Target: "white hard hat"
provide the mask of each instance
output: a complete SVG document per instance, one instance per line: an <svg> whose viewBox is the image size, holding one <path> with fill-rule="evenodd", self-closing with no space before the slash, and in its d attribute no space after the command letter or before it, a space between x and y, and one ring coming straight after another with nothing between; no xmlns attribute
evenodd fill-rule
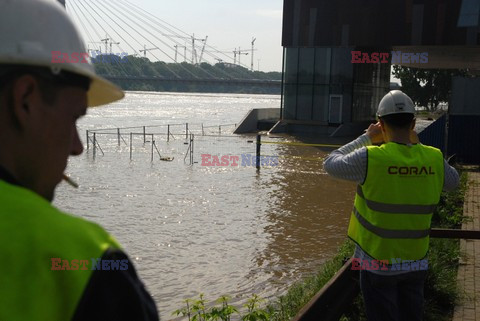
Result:
<svg viewBox="0 0 480 321"><path fill-rule="evenodd" d="M72 55L86 54L84 43L79 33L63 7L57 1L51 0L0 0L0 64L51 68L52 74L59 74L62 70L89 78L91 82L87 95L88 99L88 106L97 106L113 102L124 97L123 91L117 86L96 74L90 59L85 60L79 59L77 63L57 62L53 58L53 52L61 53L60 57L68 55L71 59Z"/></svg>
<svg viewBox="0 0 480 321"><path fill-rule="evenodd" d="M392 90L383 97L379 104L377 112L377 116L381 117L392 114L407 113L415 114L415 109L414 104L410 97L401 91L399 90Z"/></svg>

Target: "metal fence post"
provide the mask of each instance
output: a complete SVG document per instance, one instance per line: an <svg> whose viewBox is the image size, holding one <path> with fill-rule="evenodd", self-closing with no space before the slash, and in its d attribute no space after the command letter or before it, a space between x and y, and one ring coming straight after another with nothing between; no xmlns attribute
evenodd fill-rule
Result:
<svg viewBox="0 0 480 321"><path fill-rule="evenodd" d="M94 131L93 136L93 159L95 159L96 153L96 134Z"/></svg>
<svg viewBox="0 0 480 321"><path fill-rule="evenodd" d="M154 146L155 142L153 138L154 138L152 134L152 138L151 151L151 162L153 162L153 158Z"/></svg>
<svg viewBox="0 0 480 321"><path fill-rule="evenodd" d="M261 143L261 135L259 134L257 135L256 146L256 167L258 171L260 168L260 161Z"/></svg>
<svg viewBox="0 0 480 321"><path fill-rule="evenodd" d="M191 134L191 163L193 166L194 162L194 134Z"/></svg>
<svg viewBox="0 0 480 321"><path fill-rule="evenodd" d="M130 160L132 160L132 132L130 132Z"/></svg>

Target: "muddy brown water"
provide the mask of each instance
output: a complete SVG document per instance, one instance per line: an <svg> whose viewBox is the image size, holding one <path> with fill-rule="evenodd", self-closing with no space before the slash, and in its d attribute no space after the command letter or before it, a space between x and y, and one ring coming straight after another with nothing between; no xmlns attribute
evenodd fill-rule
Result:
<svg viewBox="0 0 480 321"><path fill-rule="evenodd" d="M118 148L116 135L96 135L104 155L98 151L94 160L91 149L80 156L70 160L67 171L81 186L76 190L62 182L57 190L55 205L64 210L99 223L118 239L133 261L140 275L156 302L163 320L172 319L171 312L183 306L183 300L204 293L207 300L212 301L225 294L232 297L234 303L240 305L254 293L270 300L284 293L292 283L316 272L324 261L333 256L345 237L354 195L355 184L330 178L323 170L321 160L328 152L314 147L268 144L262 145L262 154L278 157L278 166L263 167L258 173L252 166L201 166L201 154L242 156L255 153L254 136L216 137L218 127L204 129L204 133L212 136L201 136L201 122L206 126L238 123L250 108L279 107L279 96L258 95L169 94L130 92L124 100L116 104L89 110L89 114L77 124L83 138L87 129L159 125L146 131L156 132L155 141L162 156L175 157L173 162L150 161L151 145L143 142L143 137L134 137L133 161L129 159L128 130L122 131L122 137L127 141ZM190 130L196 133L194 159L199 162L190 167L184 163L186 149L183 126L172 127L175 136L167 143L163 125L190 122ZM268 139L279 142L292 141L292 138ZM222 134L230 136L227 125Z"/></svg>

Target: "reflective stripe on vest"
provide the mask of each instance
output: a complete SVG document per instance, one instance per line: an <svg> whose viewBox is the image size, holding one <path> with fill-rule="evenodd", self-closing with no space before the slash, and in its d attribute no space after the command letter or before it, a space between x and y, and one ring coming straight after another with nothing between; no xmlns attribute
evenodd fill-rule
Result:
<svg viewBox="0 0 480 321"><path fill-rule="evenodd" d="M368 163L367 168L367 176L363 185L358 187L355 202L350 221L348 235L354 241L367 253L375 259L389 260L393 258L400 258L404 260L415 260L422 259L428 251L428 247L431 217L440 196L443 185L443 156L438 149L420 144L411 146L394 143L388 143L381 146L367 146Z"/></svg>
<svg viewBox="0 0 480 321"><path fill-rule="evenodd" d="M386 238L401 238L405 239L416 238L422 238L428 236L430 232L430 229L422 230L396 230L386 229L375 226L362 217L354 207L353 213L361 225L368 230L373 233L381 237Z"/></svg>
<svg viewBox="0 0 480 321"><path fill-rule="evenodd" d="M377 211L386 213L399 214L403 213L408 214L431 214L435 209L437 205L436 204L426 205L397 204L391 204L373 201L365 198L362 188L359 184L357 187L357 195L364 199L370 209Z"/></svg>

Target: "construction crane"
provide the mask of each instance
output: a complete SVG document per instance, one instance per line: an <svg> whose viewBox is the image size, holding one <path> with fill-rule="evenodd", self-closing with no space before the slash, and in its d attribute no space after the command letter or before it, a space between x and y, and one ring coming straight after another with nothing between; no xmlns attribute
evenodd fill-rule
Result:
<svg viewBox="0 0 480 321"><path fill-rule="evenodd" d="M208 35L207 35L204 40L203 42L203 46L202 49L198 63L200 64L202 60L203 55L205 48L208 37Z"/></svg>
<svg viewBox="0 0 480 321"><path fill-rule="evenodd" d="M203 53L205 46L206 41L208 37L207 35L205 39L197 38L196 39L194 33L193 35L189 37L185 37L177 35L162 34L163 36L176 38L185 39L191 40L192 46L192 54L191 63L193 64L198 63L197 58L196 50L195 45L195 41L200 41L204 42L204 46L203 47L201 56L203 56Z"/></svg>
<svg viewBox="0 0 480 321"><path fill-rule="evenodd" d="M235 50L233 51L234 55L234 64L236 64L237 53L238 55L238 64L241 65L240 58L242 54L244 55L248 55L249 53L244 51L249 51L247 50L240 50L240 46L237 51L235 47Z"/></svg>
<svg viewBox="0 0 480 321"><path fill-rule="evenodd" d="M184 46L174 45L175 51L175 63L177 63L177 58L178 48L184 48L184 53L183 58L184 56L184 63L186 60L186 48L188 47Z"/></svg>
<svg viewBox="0 0 480 321"><path fill-rule="evenodd" d="M233 52L229 50L225 51L218 50L214 49L216 50L210 50L212 51L206 50L205 52L212 54L230 54ZM217 57L214 57L215 60L219 63L223 63L226 61Z"/></svg>
<svg viewBox="0 0 480 321"><path fill-rule="evenodd" d="M206 42L206 38L204 39L199 38L195 38L195 36L193 33L191 37L192 43L192 64L197 63L198 63L197 58L195 46L195 42L196 40ZM203 50L202 51L202 56L203 54ZM205 46L205 43L204 45L203 49Z"/></svg>
<svg viewBox="0 0 480 321"><path fill-rule="evenodd" d="M110 41L110 54L112 54L112 45L115 44L117 45L121 43L120 42L116 42Z"/></svg>
<svg viewBox="0 0 480 321"><path fill-rule="evenodd" d="M90 55L90 52L95 52L97 55L97 51L99 55L100 53L101 55L101 46L99 46L98 47L100 50L94 49L90 49L88 45L87 47L87 51ZM90 44L103 44L103 42L87 42ZM95 46L93 47L97 47L97 46Z"/></svg>
<svg viewBox="0 0 480 321"><path fill-rule="evenodd" d="M108 43L110 40L108 37L108 35L106 35L105 39L101 39L100 41L105 43L105 54L109 53L108 52Z"/></svg>
<svg viewBox="0 0 480 321"><path fill-rule="evenodd" d="M155 50L156 49L160 49L156 47L147 49L146 46L147 45L144 45L144 49L140 49L139 52L144 52L144 58L146 58L146 55L147 51Z"/></svg>

